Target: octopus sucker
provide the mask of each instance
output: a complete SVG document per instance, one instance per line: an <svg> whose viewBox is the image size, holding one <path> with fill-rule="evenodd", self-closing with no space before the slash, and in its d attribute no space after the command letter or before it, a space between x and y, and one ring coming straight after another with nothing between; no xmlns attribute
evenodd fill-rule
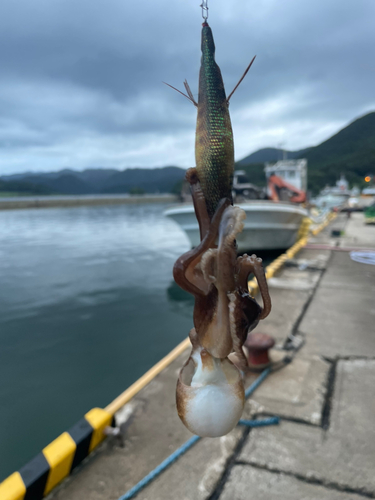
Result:
<svg viewBox="0 0 375 500"><path fill-rule="evenodd" d="M269 315L271 304L261 259L254 255L237 257L236 238L243 228L245 214L242 209L231 205L229 199L224 198L219 202L212 219L208 219L206 207L198 178L193 168L189 170L187 177L193 187L192 194L202 239L198 247L182 255L176 262L174 269L174 278L179 286L193 295L195 299L193 319L195 328L189 333L192 346L191 354L180 373L177 385L177 407L179 416L186 427L194 433L204 437L217 437L225 434L234 428L240 418L244 404L243 374L247 368L247 361L242 348L249 331L256 327L260 319ZM257 278L263 302L263 308L250 296L247 286L248 277L252 272Z"/></svg>

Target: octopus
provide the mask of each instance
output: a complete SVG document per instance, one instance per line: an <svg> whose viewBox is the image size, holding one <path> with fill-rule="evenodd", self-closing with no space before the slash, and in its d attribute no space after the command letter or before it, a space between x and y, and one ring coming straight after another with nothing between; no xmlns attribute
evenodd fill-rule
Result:
<svg viewBox="0 0 375 500"><path fill-rule="evenodd" d="M192 432L202 437L215 437L224 435L234 428L242 413L245 399L244 392L243 375L247 369L247 361L242 348L248 333L256 327L260 320L267 317L271 309L271 302L261 258L254 255L237 256L236 237L243 229L246 214L240 207L232 206L229 198L221 198L211 219L208 214L206 201L195 168L187 170L186 179L190 183L196 217L198 221L201 241L199 245L181 256L174 265L173 273L176 283L183 289L193 295L195 300L193 316L194 327L189 335L192 346L191 354L181 370L177 384L176 398L178 415L187 428ZM247 282L251 273L256 277L262 297L263 307L249 294Z"/></svg>

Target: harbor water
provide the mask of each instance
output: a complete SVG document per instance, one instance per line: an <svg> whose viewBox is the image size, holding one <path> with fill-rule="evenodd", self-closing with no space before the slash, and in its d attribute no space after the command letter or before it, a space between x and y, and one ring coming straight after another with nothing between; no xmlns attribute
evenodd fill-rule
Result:
<svg viewBox="0 0 375 500"><path fill-rule="evenodd" d="M93 407L104 407L187 336L192 324L193 299L172 282L172 266L177 257L189 248L188 239L175 223L162 215L168 204L152 204L0 211L0 481L25 464L61 433L71 426Z"/></svg>

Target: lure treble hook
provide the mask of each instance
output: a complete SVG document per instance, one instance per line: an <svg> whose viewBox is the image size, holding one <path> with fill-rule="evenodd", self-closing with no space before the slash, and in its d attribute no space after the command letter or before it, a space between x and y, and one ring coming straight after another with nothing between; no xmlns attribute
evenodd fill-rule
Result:
<svg viewBox="0 0 375 500"><path fill-rule="evenodd" d="M202 17L205 22L207 21L208 17L208 9L209 11L208 4L208 0L202 0L202 4L200 6L202 9Z"/></svg>

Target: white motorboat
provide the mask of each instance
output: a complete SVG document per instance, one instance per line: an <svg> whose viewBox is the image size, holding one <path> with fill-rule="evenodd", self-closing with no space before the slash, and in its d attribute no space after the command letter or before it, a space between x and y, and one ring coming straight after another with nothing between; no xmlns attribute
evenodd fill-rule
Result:
<svg viewBox="0 0 375 500"><path fill-rule="evenodd" d="M303 159L296 160L285 160L279 161L274 164L266 163L265 170L267 181L267 192L251 184L247 179L244 171L238 171L234 172L233 189L234 204L242 208L246 214L243 231L238 235L237 242L239 252L264 250L285 249L293 245L296 241L301 224L304 218L309 216L308 211L300 204L292 202L296 200L304 201L306 197L307 173L307 160ZM166 210L165 215L175 220L186 233L190 240L192 247L196 247L200 241L199 229L192 204L183 204ZM267 197L273 199L263 199Z"/></svg>
<svg viewBox="0 0 375 500"><path fill-rule="evenodd" d="M296 242L299 229L303 219L308 216L308 211L297 204L286 202L278 202L267 200L253 200L242 203L235 203L244 210L246 214L243 231L238 235L237 242L239 252L278 249L285 249L291 246ZM199 230L192 203L169 208L165 213L165 215L176 221L185 232L189 238L192 247L196 247L200 241Z"/></svg>

